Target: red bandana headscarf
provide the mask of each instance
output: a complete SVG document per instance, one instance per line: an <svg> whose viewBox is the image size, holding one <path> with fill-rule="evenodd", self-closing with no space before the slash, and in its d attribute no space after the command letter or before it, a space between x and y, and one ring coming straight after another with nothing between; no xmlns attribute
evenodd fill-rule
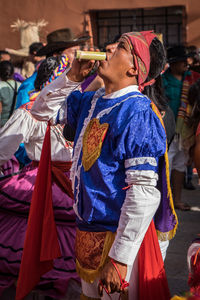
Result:
<svg viewBox="0 0 200 300"><path fill-rule="evenodd" d="M132 32L126 33L122 35L121 39L125 38L128 42L130 46L134 61L135 66L138 72L138 80L139 90L141 91L143 90L145 86L153 84L154 81L150 81L146 83L145 82L146 79L149 73L150 65L150 55L149 48L152 41L156 36L152 31L143 31L141 32Z"/></svg>

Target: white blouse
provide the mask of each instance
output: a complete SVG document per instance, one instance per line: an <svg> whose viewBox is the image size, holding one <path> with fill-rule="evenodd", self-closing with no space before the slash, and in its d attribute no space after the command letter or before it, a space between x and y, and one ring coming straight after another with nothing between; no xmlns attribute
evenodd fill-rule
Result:
<svg viewBox="0 0 200 300"><path fill-rule="evenodd" d="M11 117L6 123L0 130L0 165L4 164L4 163L10 159L18 148L20 143L24 143L27 154L30 159L33 160L39 161L41 153L43 142L47 126L47 122L41 121L36 120L30 112L22 108L18 108ZM71 145L67 142L62 134L62 127L59 125L51 126L51 157L52 161L72 161L72 153L73 149Z"/></svg>

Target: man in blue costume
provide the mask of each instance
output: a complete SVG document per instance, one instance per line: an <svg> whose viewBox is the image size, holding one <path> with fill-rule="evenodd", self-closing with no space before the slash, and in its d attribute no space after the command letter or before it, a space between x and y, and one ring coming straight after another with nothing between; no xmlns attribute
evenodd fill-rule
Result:
<svg viewBox="0 0 200 300"><path fill-rule="evenodd" d="M149 71L152 58L159 74L164 66L164 48L153 32L134 32L125 34L120 38L118 47L110 60L99 62L98 75L104 80L105 88L97 91L82 93L76 90L94 65L93 61L83 62L74 60L72 67L51 84L43 90L35 102L31 112L36 118L46 121L69 123L76 131L71 176L75 200L74 209L77 216L76 254L77 260L77 269L81 278L83 294L80 299L106 299L108 293L112 299L118 299L120 293L130 283L128 290L128 299L138 299L138 267L140 263L138 257L143 239L147 232L150 224L154 218L158 238L164 242L174 236L177 224L177 220L174 210L169 183L167 160L166 147L166 134L158 111L148 98L141 93L145 85L153 85L154 81ZM152 292L153 299L169 299L168 291L162 298L158 290L154 288ZM155 61L154 53L150 54L150 46L153 42L160 51ZM162 193L157 189L158 177L158 172L162 179L160 185ZM159 172L159 165L164 162L162 172L163 178Z"/></svg>

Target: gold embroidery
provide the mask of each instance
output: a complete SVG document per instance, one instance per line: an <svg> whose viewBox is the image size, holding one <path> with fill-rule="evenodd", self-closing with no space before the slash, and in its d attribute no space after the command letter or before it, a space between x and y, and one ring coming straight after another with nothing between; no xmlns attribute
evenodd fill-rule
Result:
<svg viewBox="0 0 200 300"><path fill-rule="evenodd" d="M113 243L115 238L115 234L109 231L105 232L88 232L80 231L77 229L75 246L76 258L76 268L78 275L79 273L80 278L89 283L93 282L99 277L102 270L105 265L108 261L108 254ZM92 248L89 249L90 245ZM85 241L83 241L85 237Z"/></svg>
<svg viewBox="0 0 200 300"><path fill-rule="evenodd" d="M102 147L103 141L106 135L109 125L108 123L100 124L98 119L94 118L88 124L83 137L83 150L82 163L85 171L87 171L91 168L94 163L98 158L100 156Z"/></svg>
<svg viewBox="0 0 200 300"><path fill-rule="evenodd" d="M77 229L76 233L76 237L75 248L76 258L81 266L82 267L86 269L96 270L99 267L103 250L105 240L106 236L106 232L93 232L81 231Z"/></svg>

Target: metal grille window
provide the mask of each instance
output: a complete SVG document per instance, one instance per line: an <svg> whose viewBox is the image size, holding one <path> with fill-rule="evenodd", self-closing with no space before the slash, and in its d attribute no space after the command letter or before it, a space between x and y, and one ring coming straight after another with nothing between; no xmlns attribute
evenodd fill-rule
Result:
<svg viewBox="0 0 200 300"><path fill-rule="evenodd" d="M165 46L167 47L176 44L180 44L185 42L186 36L185 24L186 20L185 7L183 6L175 6L171 7L164 7L148 9L120 10L110 10L94 11L90 13L94 35L96 38L95 42L99 47L103 47L106 42L113 40L116 35L120 35L125 32L136 31L149 30L153 29L157 33L162 33Z"/></svg>

